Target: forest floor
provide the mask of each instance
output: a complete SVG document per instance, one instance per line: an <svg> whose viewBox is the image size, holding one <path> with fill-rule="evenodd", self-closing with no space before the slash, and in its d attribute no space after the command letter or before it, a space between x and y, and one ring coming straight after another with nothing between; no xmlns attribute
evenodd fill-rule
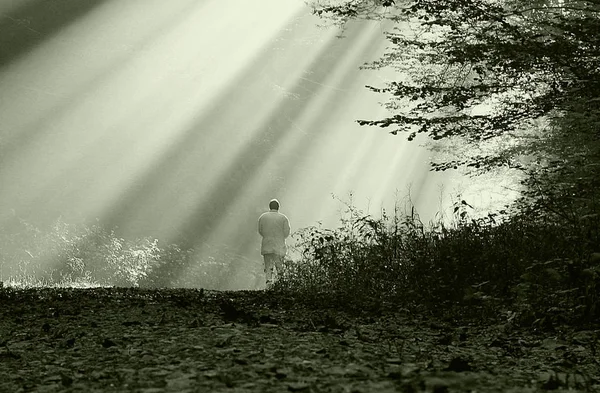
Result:
<svg viewBox="0 0 600 393"><path fill-rule="evenodd" d="M442 320L411 313L403 309L372 313L368 310L353 314L333 309L317 310L274 298L274 293L262 291L225 292L177 289L156 290L115 288L69 289L17 289L0 288L0 392L370 392L475 392L600 391L600 348L596 348L600 327L575 328L563 326L544 332L516 327L500 318L495 323Z"/></svg>

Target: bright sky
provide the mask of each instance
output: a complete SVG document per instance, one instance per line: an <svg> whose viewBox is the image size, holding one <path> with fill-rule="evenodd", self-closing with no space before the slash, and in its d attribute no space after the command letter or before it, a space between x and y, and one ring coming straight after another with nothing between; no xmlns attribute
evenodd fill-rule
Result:
<svg viewBox="0 0 600 393"><path fill-rule="evenodd" d="M441 188L444 183L446 208L451 194L461 186L455 175L428 172L429 152L404 138L356 125L356 118L378 118L386 114L377 101L383 99L366 90L363 85L383 83L382 74L357 70L362 63L376 58L385 45L379 23L352 24L340 40L337 28L322 29L301 0L263 0L257 3L240 0L99 0L82 3L71 0L38 1L3 2L0 6L0 33L4 33L5 51L0 50L0 222L14 215L36 222L50 222L59 217L73 222L98 220L118 227L122 236L156 236L163 244L184 238L196 244L199 252L221 246L240 256L238 264L260 262L256 220L271 198L278 198L294 229L322 222L328 227L338 226L339 211L345 207L331 195L347 200L351 191L355 205L378 216L381 208L392 209L395 201L404 199L410 187L412 199L425 222L431 219L440 208ZM494 198L477 193L483 206Z"/></svg>

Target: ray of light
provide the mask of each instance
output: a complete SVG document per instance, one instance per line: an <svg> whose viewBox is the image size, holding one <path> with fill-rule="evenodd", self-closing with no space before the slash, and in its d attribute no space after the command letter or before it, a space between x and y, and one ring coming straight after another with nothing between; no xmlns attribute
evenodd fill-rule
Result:
<svg viewBox="0 0 600 393"><path fill-rule="evenodd" d="M260 124L269 116L278 102L276 98L266 96L260 101L253 100L259 87L256 80L247 81L256 73L256 69L264 66L261 60L256 64L249 62L242 78L232 81L229 89L224 89L222 94L213 101L209 108L202 108L204 113L193 120L181 144L174 147L162 166L171 168L165 173L149 172L147 180L142 180L150 190L156 190L154 202L165 210L165 218L173 227L182 226L191 215L199 216L204 222L212 216L205 210L214 210L215 200L222 200L223 186L219 184L228 182L228 178L241 167L248 167L250 161L256 159L251 147L253 143L261 143L261 137L256 134L261 130ZM135 216L140 218L149 216L144 212L150 207L140 204ZM139 192L133 192L130 197L131 202L138 199ZM239 86L245 83L251 83L247 91ZM303 61L308 61L312 58L306 55ZM165 192L165 186L172 191L171 193ZM196 225L192 218L190 226ZM184 229L185 234L193 229ZM196 167L199 171L188 171ZM258 59L265 57L263 52ZM157 177L165 182L156 181ZM176 203L172 203L176 194Z"/></svg>
<svg viewBox="0 0 600 393"><path fill-rule="evenodd" d="M275 130L280 136L278 143L265 151L268 155L257 162L256 167L249 173L249 177L233 195L227 195L227 204L222 207L222 218L212 226L206 245L212 245L220 239L237 239L237 244L233 247L235 254L248 257L237 260L246 263L253 253L256 261L257 252L250 253L248 249L255 251L257 242L256 235L255 210L248 206L248 201L267 200L267 193L277 191L277 183L284 178L294 178L293 169L302 163L292 158L313 150L322 138L318 134L324 130L311 133L305 132L303 128L304 123L308 128L323 127L324 118L331 113L331 108L343 105L344 101L332 96L334 92L343 91L343 86L348 83L347 79L352 78L351 68L343 66L347 64L356 65L355 57L371 47L374 40L374 34L364 34L364 27L357 29L342 46L345 50L337 56L332 56L329 50L325 52L325 57L321 56L316 62L321 68L332 71L324 75L319 75L317 83L312 79L308 81L302 76L296 81L296 85L289 88L292 96L307 103L296 103L293 99L282 102L281 106L282 110L274 112L274 116L288 112L285 108L292 105L296 110L283 116L283 129ZM305 213L301 205L294 207L296 214L301 215ZM243 225L235 224L242 217L248 217L242 220ZM237 269L241 276L245 273L243 269ZM302 92L308 89L310 93ZM269 127L268 123L262 127ZM311 86L311 91L306 86Z"/></svg>
<svg viewBox="0 0 600 393"><path fill-rule="evenodd" d="M246 10L237 8L224 22L220 16L222 8L213 7L212 13L200 6L196 11L180 20L176 29L167 29L136 56L128 56L128 61L109 73L102 70L102 83L86 84L91 88L83 92L73 89L82 98L65 107L61 101L61 116L43 124L44 130L35 138L25 138L26 148L20 149L17 159L3 167L2 175L13 191L6 200L10 202L20 199L20 207L32 208L51 197L68 199L59 208L64 209L66 205L84 215L105 214L113 208L123 190L135 185L137 176L153 166L163 152L183 138L184 132L200 134L202 130L189 128L200 112L215 109L210 103L222 88L229 94L236 94L236 78L248 64L273 33L278 31L296 11L289 7L268 23L259 23L263 18L248 18ZM46 67L54 61L59 64L58 68L65 65L51 55L51 42L32 55L44 60ZM215 33L229 39L210 46L212 38L204 29L219 19ZM128 19L117 9L95 13L106 20ZM212 130L209 137L204 140L212 149L220 144L225 146L217 130ZM198 78L199 72L194 66L209 67L207 78ZM151 62L165 59L174 61L170 68L160 63L153 68ZM58 182L60 178L67 180L76 196L64 192L65 182ZM54 89L43 87L49 96L63 98ZM250 134L240 140L238 150L251 138ZM50 110L42 106L42 117L48 119ZM103 62L96 58L95 67L102 69ZM12 75L25 72L17 66ZM67 39L63 36L56 39L61 45ZM29 81L42 87L42 80ZM14 185L23 179L22 188ZM156 8L147 13L156 16ZM57 84L56 89L64 89L63 84ZM201 82L201 86L194 86L193 82ZM136 37L135 42L145 41ZM49 107L58 105L52 101ZM34 78L39 76L33 69ZM96 77L86 77L88 81Z"/></svg>
<svg viewBox="0 0 600 393"><path fill-rule="evenodd" d="M336 56L337 63L327 62L321 66L337 69L326 78L318 77L307 82L305 77L299 78L304 82L288 91L293 98L302 99L299 88L305 89L312 84L320 87L318 93L311 96L311 102L300 114L293 117L286 116L285 126L293 132L286 133L278 148L272 150L269 159L265 161L245 188L239 189L223 208L222 216L207 238L207 248L222 239L235 239L235 245L228 246L238 258L230 262L238 265L235 270L238 274L232 280L242 287L249 287L248 265L254 266L260 262L258 246L260 241L257 235L253 237L247 235L256 231L256 218L261 211L261 206L248 207L248 201L259 201L265 204L270 197L277 196L283 199L293 223L299 226L313 225L318 220L329 219L329 226L337 224L339 204L329 198L323 198L323 190L328 189L346 193L359 184L362 190L371 193L378 189L375 204L382 205L384 199L393 198L395 189L401 185L405 185L411 177L420 177L415 195L422 189L422 185L429 183L428 163L423 152L415 154L405 141L389 136L395 143L381 143L382 134L361 132L359 144L353 136L347 141L348 132L340 128L339 119L347 119L350 129L358 108L365 103L352 98L362 88L362 84L356 83L354 69L340 65L352 64L358 65L362 56L370 57L376 47L378 32L369 32L363 27L349 33L341 54ZM431 196L427 195L422 200L425 207L431 206ZM384 156L396 157L391 164L377 158Z"/></svg>
<svg viewBox="0 0 600 393"><path fill-rule="evenodd" d="M340 206L328 194L355 191L378 207L384 204L385 194L416 178L415 193L428 205L430 196L421 198L422 190L430 189L432 182L421 150L408 148L405 141L358 127L353 119L379 116L381 110L373 100L367 103L363 89L369 77L357 76L357 67L380 51L381 29L376 25L358 24L347 31L345 40L336 40L337 30L324 30L315 35L314 20L299 1L267 0L258 5L235 0L194 2L190 0L138 0L126 2L108 1L13 62L0 76L0 111L11 114L5 128L0 171L0 182L12 185L0 195L0 206L12 204L35 215L62 215L100 220L109 226L117 225L122 236L158 236L163 242L184 241L198 249L197 262L220 245L232 251L234 272L228 287L250 287L244 263L261 264L255 221L271 196L280 198L295 228L333 217ZM15 94L15 100L7 100L6 90Z"/></svg>
<svg viewBox="0 0 600 393"><path fill-rule="evenodd" d="M57 176L72 178L74 174L64 170L72 167L71 171L103 188L99 193L97 187L89 187L102 204L96 207L96 213L108 207L115 198L106 197L111 193L119 193L135 176L129 172L121 173L110 168L128 168L127 163L144 167L154 158L139 154L145 151L155 157L176 138L178 129L186 128L178 125L196 115L194 111L206 109L214 95L234 77L239 64L245 65L255 49L271 32L270 28L284 23L285 19L262 29L254 29L252 17L240 25L237 21L244 9L229 14L225 21L216 17L222 13L219 5L214 1L179 20L177 28L165 32L144 47L135 46L131 49L139 52L99 84L86 92L84 99L67 107L61 117L43 125L45 133L29 151L39 153L41 146L48 146L47 151L70 155L47 167L53 172L40 174L35 183L53 187ZM131 22L129 16L135 10L136 20L142 25L136 32L143 35L146 31L140 20L152 21L150 28L158 23L150 17L156 14L170 16L174 11L164 13L160 2L156 7L145 8L147 15L140 15L139 10L119 7L105 9L94 16L99 19L81 23L91 30L90 37L94 37L93 27L101 26L100 21L107 20ZM18 179L20 173L35 173L40 161L33 160L21 149L16 163L5 172ZM229 42L211 45L212 37L203 31L218 19L216 34L227 37ZM240 39L236 33L226 34L234 20L239 29L251 32ZM42 49L39 59L51 64L53 47ZM61 43L73 36L79 37L80 30L74 28L55 40ZM85 172L73 161L86 161L90 170ZM104 62L94 57L90 62L100 69ZM190 2L179 2L182 11L189 11ZM160 108L170 104L174 112L165 114ZM211 68L207 78L198 78L203 69ZM55 89L48 87L44 89L53 92L65 86L59 83ZM157 112L166 117L163 121L152 117ZM239 42L244 50L230 51ZM211 58L219 58L218 66L211 65ZM92 41L83 46L99 46ZM187 77L181 75L182 69L191 75ZM139 45L139 39L135 37L132 44ZM180 96L182 88L189 96ZM64 129L71 132L61 138ZM90 164L90 154L97 157ZM34 80L36 85L43 86L40 80ZM89 208L96 206L85 200ZM164 60L172 63L165 67ZM194 89L194 82L201 82ZM176 124L166 124L168 120ZM20 172L14 168L22 168Z"/></svg>
<svg viewBox="0 0 600 393"><path fill-rule="evenodd" d="M281 147L291 131L285 128L285 119L297 116L304 111L305 106L309 104L309 101L301 101L298 103L280 102L277 108L269 113L267 117L257 131L258 132L249 144L244 147L231 162L227 163L227 168L224 172L229 174L229 179L224 179L220 182L212 184L208 194L203 203L197 203L197 208L191 212L183 230L186 233L201 234L205 227L212 227L219 218L212 213L216 209L220 211L230 206L238 196L245 196L244 190L247 185L261 189L261 183L251 181L252 176L261 171L261 166L270 159L271 155ZM326 56L328 51L318 50L317 54L322 53ZM197 227L200 222L202 227ZM321 60L315 60L318 64Z"/></svg>
<svg viewBox="0 0 600 393"><path fill-rule="evenodd" d="M130 114L111 102L112 94L123 94L105 83L120 67L128 65L134 56L133 51L121 50L119 45L128 42L122 31L132 24L120 23L113 19L115 31L108 29L105 20L115 13L123 12L127 15L131 10L116 6L113 2L98 10L86 19L66 29L56 37L1 75L0 86L10 100L0 101L0 112L6 115L2 128L2 138L0 178L5 182L13 185L11 189L17 193L22 205L35 205L25 201L35 199L37 195L46 195L58 176L69 174L64 170L70 168L77 169L76 161L89 155L98 140L105 137L105 130L114 128L119 120ZM156 37L151 30L156 28L163 33L166 26L154 22L146 29L140 29L131 42L137 45L143 44L148 35ZM168 22L182 15L177 12L168 12L162 10ZM181 12L186 12L194 1L182 4ZM33 183L39 192L25 192ZM17 196L4 193L5 200L13 199ZM132 92L125 92L128 98Z"/></svg>

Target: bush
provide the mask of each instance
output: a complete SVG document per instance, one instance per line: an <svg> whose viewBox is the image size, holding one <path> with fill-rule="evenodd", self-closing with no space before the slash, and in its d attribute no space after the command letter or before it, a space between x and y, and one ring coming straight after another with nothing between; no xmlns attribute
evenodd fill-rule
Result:
<svg viewBox="0 0 600 393"><path fill-rule="evenodd" d="M543 315L558 315L571 320L595 320L600 315L596 307L600 285L598 261L593 262L594 245L598 245L598 222L589 219L578 226L567 226L559 221L537 220L521 215L509 216L503 212L472 220L466 213L467 202L461 201L455 205L453 223L447 224L440 221L425 227L412 207L402 215L397 208L393 215L374 218L349 205L338 229L311 227L296 232L299 260L286 262L284 273L274 289L294 293L310 301L322 301L324 295L332 296L352 305L388 302L400 305L418 304L427 306L434 312L460 309L461 313L484 317L500 315L499 306L516 310L525 322L538 320Z"/></svg>
<svg viewBox="0 0 600 393"><path fill-rule="evenodd" d="M228 255L224 254L219 258L211 257L200 259L193 248L182 248L174 243L160 248L158 239L146 238L126 240L99 225L77 226L58 220L49 229L42 230L21 220L10 232L5 229L0 235L0 281L33 285L99 285L104 286L189 287L220 288L225 278L230 276Z"/></svg>

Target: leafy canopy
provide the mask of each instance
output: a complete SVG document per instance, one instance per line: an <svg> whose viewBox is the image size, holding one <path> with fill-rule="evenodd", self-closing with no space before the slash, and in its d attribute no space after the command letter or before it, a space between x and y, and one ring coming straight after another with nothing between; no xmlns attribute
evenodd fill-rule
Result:
<svg viewBox="0 0 600 393"><path fill-rule="evenodd" d="M540 152L539 129L547 142L556 130L556 120L561 119L560 130L564 131L565 117L572 127L569 131L597 137L600 124L600 1L596 0L526 0L426 0L404 1L382 0L351 0L328 2L312 2L313 12L341 24L356 18L387 20L393 25L385 34L390 44L382 58L363 66L371 69L392 68L397 78L382 86L367 86L370 90L389 96L386 105L391 114L383 119L357 120L362 125L390 128L392 134L406 132L410 141L422 133L434 140L457 137L463 145L481 146L490 141L517 136L528 141L527 145L514 145L502 154L477 156L465 161L458 160L435 165L433 169L442 170L459 165L490 167L509 163L518 150L522 153Z"/></svg>

